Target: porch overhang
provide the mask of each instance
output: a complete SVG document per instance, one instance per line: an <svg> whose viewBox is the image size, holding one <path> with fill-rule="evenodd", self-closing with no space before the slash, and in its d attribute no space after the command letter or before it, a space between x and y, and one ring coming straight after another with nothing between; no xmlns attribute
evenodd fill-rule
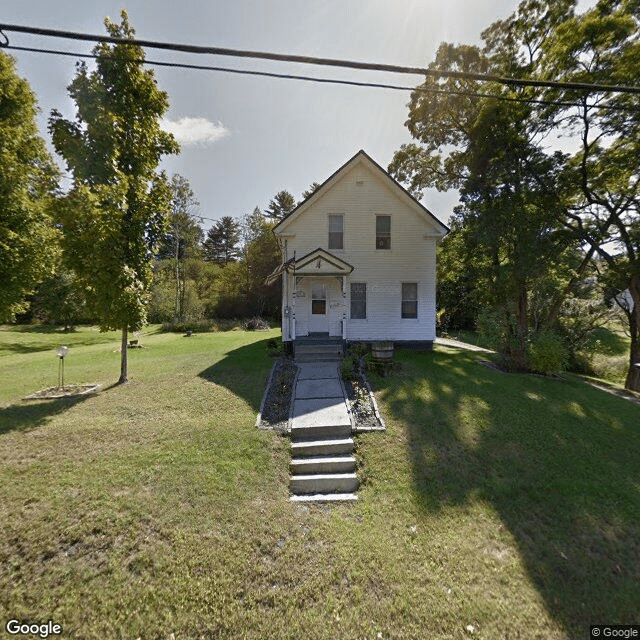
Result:
<svg viewBox="0 0 640 640"><path fill-rule="evenodd" d="M317 248L295 261L295 274L298 276L345 276L350 274L355 268L345 261L326 250L321 248Z"/></svg>

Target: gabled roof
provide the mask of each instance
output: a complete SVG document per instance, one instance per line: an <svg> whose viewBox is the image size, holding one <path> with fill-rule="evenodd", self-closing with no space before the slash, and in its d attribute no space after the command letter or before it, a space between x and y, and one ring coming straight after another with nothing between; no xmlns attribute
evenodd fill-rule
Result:
<svg viewBox="0 0 640 640"><path fill-rule="evenodd" d="M349 275L355 268L345 261L326 250L319 247L298 259L292 257L278 266L265 280L265 284L269 285L277 280L280 275L285 272L300 275L309 275L330 276Z"/></svg>
<svg viewBox="0 0 640 640"><path fill-rule="evenodd" d="M295 273L299 275L309 275L313 274L324 275L345 275L351 273L355 268L345 261L326 250L319 247L318 248L295 260Z"/></svg>
<svg viewBox="0 0 640 640"><path fill-rule="evenodd" d="M444 237L450 229L416 199L399 183L393 178L363 150L361 149L320 185L308 198L303 201L277 224L273 230L275 234L279 234L295 219L302 213L329 188L358 163L363 161L384 177L391 188L399 192L400 197L412 205L433 224L438 232Z"/></svg>

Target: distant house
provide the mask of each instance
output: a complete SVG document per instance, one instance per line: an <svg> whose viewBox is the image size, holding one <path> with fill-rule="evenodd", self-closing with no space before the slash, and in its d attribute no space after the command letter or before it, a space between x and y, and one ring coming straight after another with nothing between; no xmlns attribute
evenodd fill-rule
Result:
<svg viewBox="0 0 640 640"><path fill-rule="evenodd" d="M282 248L284 262L272 277L282 276L282 333L284 342L289 343L308 336L327 336L347 342L393 341L399 347L430 348L435 340L436 245L449 229L403 188L381 167L361 150L341 167L274 228Z"/></svg>

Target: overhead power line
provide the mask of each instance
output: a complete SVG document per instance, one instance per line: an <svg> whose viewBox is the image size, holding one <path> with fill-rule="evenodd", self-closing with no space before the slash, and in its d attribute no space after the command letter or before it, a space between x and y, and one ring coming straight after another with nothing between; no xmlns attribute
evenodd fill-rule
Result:
<svg viewBox="0 0 640 640"><path fill-rule="evenodd" d="M0 24L0 32L7 31L60 38L96 42L106 42L116 44L129 44L143 47L198 54L203 54L258 59L344 68L446 78L453 78L491 82L512 86L528 86L587 91L640 94L640 87L636 86L605 85L595 83L561 82L502 77L497 75L433 69L428 68L345 60L307 56L192 45L137 39L126 39L109 36L50 29L19 25ZM10 43L5 35L6 45Z"/></svg>
<svg viewBox="0 0 640 640"><path fill-rule="evenodd" d="M456 95L477 98L488 98L510 102L537 104L545 106L580 107L596 108L613 111L632 111L632 107L590 104L583 105L575 102L547 100L503 95L451 89L438 89L434 87L407 86L384 83L378 83L341 79L291 74L232 68L208 65L200 65L143 59L141 63L155 66L219 72L244 75L319 83L405 91L445 95ZM49 54L88 59L96 59L98 55L30 47L6 45L5 49L29 52Z"/></svg>

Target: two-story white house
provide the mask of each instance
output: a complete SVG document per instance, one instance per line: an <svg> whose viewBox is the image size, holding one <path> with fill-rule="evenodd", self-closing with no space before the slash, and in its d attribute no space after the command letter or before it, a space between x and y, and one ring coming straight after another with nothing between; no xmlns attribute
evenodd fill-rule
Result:
<svg viewBox="0 0 640 640"><path fill-rule="evenodd" d="M303 337L325 335L349 342L393 341L397 347L430 348L436 336L436 245L449 229L416 200L381 167L361 150L341 167L274 228L282 250L283 264L275 274L282 277L282 333L285 344Z"/></svg>

